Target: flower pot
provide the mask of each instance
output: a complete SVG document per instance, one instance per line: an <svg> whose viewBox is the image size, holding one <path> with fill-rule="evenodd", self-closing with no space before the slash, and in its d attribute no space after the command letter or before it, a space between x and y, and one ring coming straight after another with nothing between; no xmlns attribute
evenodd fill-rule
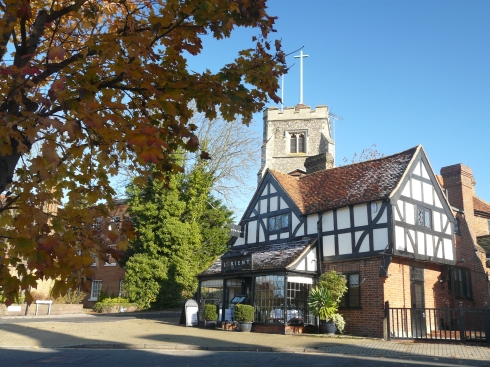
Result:
<svg viewBox="0 0 490 367"><path fill-rule="evenodd" d="M337 329L336 324L330 321L328 322L323 322L321 329L322 333L332 335L336 333Z"/></svg>
<svg viewBox="0 0 490 367"><path fill-rule="evenodd" d="M250 332L252 328L252 322L239 322L239 330L243 332Z"/></svg>

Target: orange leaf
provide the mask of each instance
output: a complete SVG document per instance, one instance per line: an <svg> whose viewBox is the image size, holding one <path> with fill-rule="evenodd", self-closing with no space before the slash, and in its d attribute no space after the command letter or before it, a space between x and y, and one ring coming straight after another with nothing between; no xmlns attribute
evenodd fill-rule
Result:
<svg viewBox="0 0 490 367"><path fill-rule="evenodd" d="M138 134L129 139L127 143L130 145L136 145L142 147L146 145L147 143L147 138L146 136L141 134Z"/></svg>
<svg viewBox="0 0 490 367"><path fill-rule="evenodd" d="M48 51L48 60L53 60L57 59L62 60L64 59L65 50L60 46L53 46L55 47L51 47Z"/></svg>
<svg viewBox="0 0 490 367"><path fill-rule="evenodd" d="M158 163L159 159L163 159L163 154L161 149L153 146L146 149L140 154L140 155L143 160L148 163Z"/></svg>
<svg viewBox="0 0 490 367"><path fill-rule="evenodd" d="M61 78L55 81L51 84L51 88L50 89L54 91L58 91L63 89L66 81L66 77L64 74Z"/></svg>

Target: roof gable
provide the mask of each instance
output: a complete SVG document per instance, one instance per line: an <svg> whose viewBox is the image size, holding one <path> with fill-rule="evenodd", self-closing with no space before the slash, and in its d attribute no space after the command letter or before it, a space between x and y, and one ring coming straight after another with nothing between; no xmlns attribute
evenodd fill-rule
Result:
<svg viewBox="0 0 490 367"><path fill-rule="evenodd" d="M300 177L294 177L271 170L270 172L296 204L303 214L318 212L369 201L387 199L398 186L413 158L422 146L418 146L400 153L378 159L358 163L317 172Z"/></svg>

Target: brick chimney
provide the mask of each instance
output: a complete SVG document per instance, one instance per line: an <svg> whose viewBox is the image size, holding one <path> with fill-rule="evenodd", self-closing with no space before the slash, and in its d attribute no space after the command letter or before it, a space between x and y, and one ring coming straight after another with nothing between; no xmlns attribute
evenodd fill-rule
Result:
<svg viewBox="0 0 490 367"><path fill-rule="evenodd" d="M471 168L463 164L457 164L441 168L441 175L444 181L444 187L447 191L448 199L451 206L464 210L468 214L473 214L473 196L475 196L475 186L476 182Z"/></svg>

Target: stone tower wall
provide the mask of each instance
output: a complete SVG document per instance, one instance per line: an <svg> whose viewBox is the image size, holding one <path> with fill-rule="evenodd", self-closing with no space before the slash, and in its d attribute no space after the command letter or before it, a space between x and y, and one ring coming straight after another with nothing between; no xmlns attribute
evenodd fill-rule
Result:
<svg viewBox="0 0 490 367"><path fill-rule="evenodd" d="M285 108L283 112L277 108L268 108L264 113L264 132L262 148L262 161L261 168L258 174L259 182L268 167L269 168L284 173L288 173L298 169L306 171L305 164L306 158L327 152L331 157L330 161L333 161L334 153L334 143L331 137L331 130L328 110L328 106L317 106L315 110L307 106L295 106L297 107ZM296 131L307 131L306 142L306 153L289 153L289 147L290 142L288 132L293 132Z"/></svg>

